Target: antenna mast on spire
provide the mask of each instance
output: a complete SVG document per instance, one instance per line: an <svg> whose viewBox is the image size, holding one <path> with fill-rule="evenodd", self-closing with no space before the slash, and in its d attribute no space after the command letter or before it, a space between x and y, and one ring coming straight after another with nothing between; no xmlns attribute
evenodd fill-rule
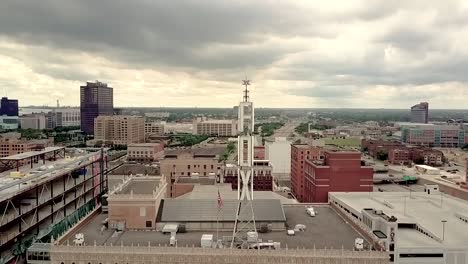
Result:
<svg viewBox="0 0 468 264"><path fill-rule="evenodd" d="M248 102L249 100L249 94L248 87L250 84L250 80L249 80L245 79L247 80L242 80L242 85L246 86L245 87L244 94L243 99L244 97L244 102Z"/></svg>

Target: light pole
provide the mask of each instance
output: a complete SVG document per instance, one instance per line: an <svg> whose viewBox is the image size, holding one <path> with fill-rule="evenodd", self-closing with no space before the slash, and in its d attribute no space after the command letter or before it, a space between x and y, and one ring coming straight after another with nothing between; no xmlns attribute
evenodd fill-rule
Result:
<svg viewBox="0 0 468 264"><path fill-rule="evenodd" d="M404 196L404 214L406 217L406 200L407 196Z"/></svg>
<svg viewBox="0 0 468 264"><path fill-rule="evenodd" d="M442 209L443 207L443 192L440 192L441 196L441 198L440 205Z"/></svg>
<svg viewBox="0 0 468 264"><path fill-rule="evenodd" d="M443 226L442 241L444 241L445 237L445 222L446 224L447 220L441 220Z"/></svg>

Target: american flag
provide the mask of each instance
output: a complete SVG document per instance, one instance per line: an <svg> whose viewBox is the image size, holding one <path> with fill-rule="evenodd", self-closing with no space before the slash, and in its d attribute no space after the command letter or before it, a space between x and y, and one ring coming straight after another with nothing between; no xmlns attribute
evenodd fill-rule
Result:
<svg viewBox="0 0 468 264"><path fill-rule="evenodd" d="M217 201L218 209L221 209L223 207L223 203L219 190L218 191L218 196Z"/></svg>

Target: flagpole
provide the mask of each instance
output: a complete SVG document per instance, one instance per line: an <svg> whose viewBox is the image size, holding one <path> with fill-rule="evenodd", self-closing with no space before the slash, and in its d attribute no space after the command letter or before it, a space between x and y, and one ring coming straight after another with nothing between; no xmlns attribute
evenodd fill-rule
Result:
<svg viewBox="0 0 468 264"><path fill-rule="evenodd" d="M219 199L220 195L219 190L219 185L218 188L218 193L217 208L218 206L217 210L218 208L217 217L216 233L216 243L218 243L218 242L219 236L218 238L219 232L219 214L220 210L219 203Z"/></svg>

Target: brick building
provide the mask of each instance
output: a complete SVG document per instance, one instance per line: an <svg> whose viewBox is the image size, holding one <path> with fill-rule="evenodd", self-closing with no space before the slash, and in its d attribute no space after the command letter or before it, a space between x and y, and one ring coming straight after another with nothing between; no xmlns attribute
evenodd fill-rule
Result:
<svg viewBox="0 0 468 264"><path fill-rule="evenodd" d="M254 160L253 165L253 185L254 191L273 191L273 186L272 167L267 160ZM234 164L226 164L224 171L223 182L231 184L232 189L237 190L238 186L238 165Z"/></svg>
<svg viewBox="0 0 468 264"><path fill-rule="evenodd" d="M168 197L176 197L182 194L187 190L178 189L177 191L174 184L178 182L178 179L183 177L196 178L205 178L218 179L221 165L219 161L220 155L224 152L224 148L200 148L198 149L179 149L166 151L166 152L163 158L160 162L161 174L167 177L168 181Z"/></svg>
<svg viewBox="0 0 468 264"><path fill-rule="evenodd" d="M361 149L368 152L368 154L374 158L377 158L377 154L381 151L385 153L389 153L391 149L400 148L405 147L405 145L400 142L396 141L388 141L380 139L362 139L361 142Z"/></svg>
<svg viewBox="0 0 468 264"><path fill-rule="evenodd" d="M323 160L317 161L306 160L304 166L305 186L303 202L315 202L324 203L328 202L328 192L373 192L373 168L369 167L363 166L361 160L361 153L357 152L337 152L325 151Z"/></svg>
<svg viewBox="0 0 468 264"><path fill-rule="evenodd" d="M411 150L412 156L412 161L416 163L421 163L426 165L435 166L442 166L444 162L444 156L443 151L426 148L414 148L412 149Z"/></svg>
<svg viewBox="0 0 468 264"><path fill-rule="evenodd" d="M311 146L306 144L292 144L291 147L291 188L292 192L298 201L305 201L305 191L304 164L306 160L319 160L323 158L324 149L320 147Z"/></svg>
<svg viewBox="0 0 468 264"><path fill-rule="evenodd" d="M109 210L108 215L111 228L130 229L152 229L156 228L156 216L157 216L161 201L166 196L166 182L165 177L134 177L126 180L109 194L108 201Z"/></svg>
<svg viewBox="0 0 468 264"><path fill-rule="evenodd" d="M254 159L259 160L264 160L266 155L265 154L265 146L254 146Z"/></svg>
<svg viewBox="0 0 468 264"><path fill-rule="evenodd" d="M412 160L411 150L407 148L401 147L403 148L393 148L388 151L388 161L393 164L410 164Z"/></svg>

